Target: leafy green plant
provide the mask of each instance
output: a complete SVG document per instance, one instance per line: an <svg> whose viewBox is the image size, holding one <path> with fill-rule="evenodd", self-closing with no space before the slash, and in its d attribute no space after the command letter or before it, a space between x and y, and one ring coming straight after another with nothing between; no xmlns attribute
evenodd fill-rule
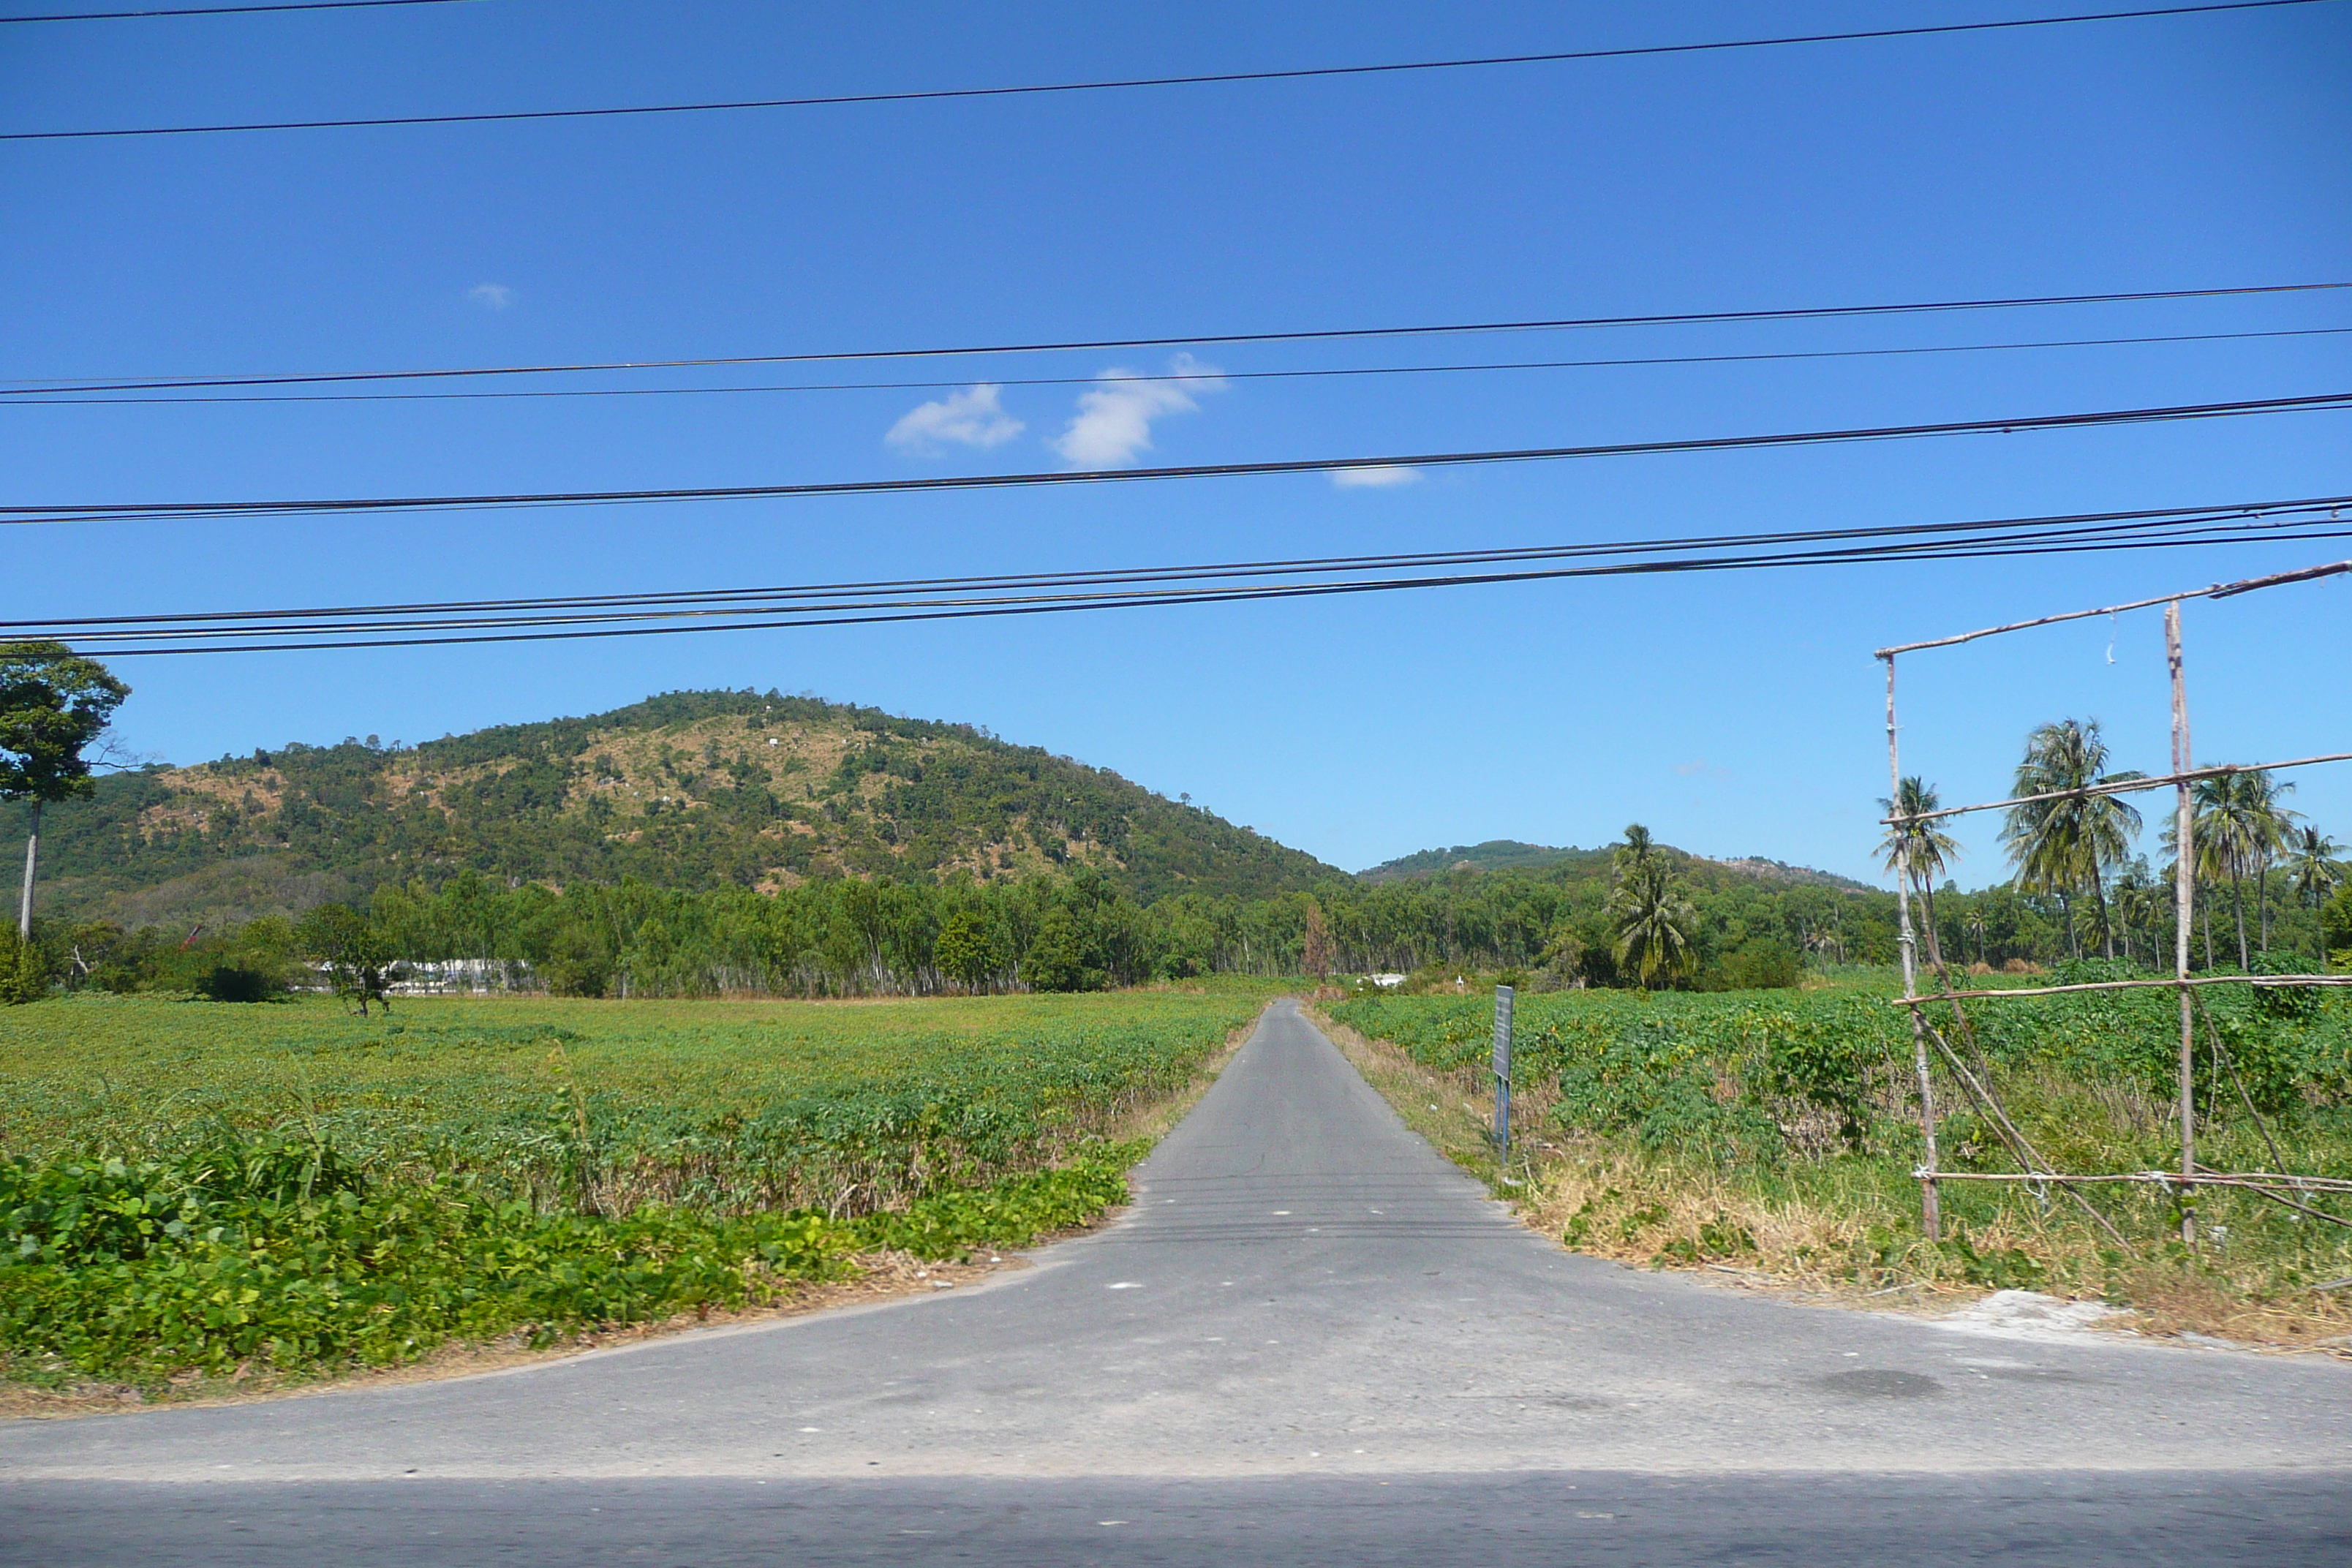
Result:
<svg viewBox="0 0 2352 1568"><path fill-rule="evenodd" d="M539 1345L582 1329L761 1304L794 1284L853 1274L855 1254L885 1247L935 1259L1020 1244L1087 1220L1127 1196L1123 1171L1141 1152L1136 1145L1097 1145L1071 1166L919 1200L903 1211L844 1221L813 1211L728 1217L654 1205L614 1218L544 1212L444 1183L372 1182L328 1143L281 1134L244 1141L226 1135L174 1161L0 1161L0 1352L12 1376L91 1376L156 1386L173 1379L260 1371L295 1376L413 1360L445 1343L519 1335Z"/></svg>

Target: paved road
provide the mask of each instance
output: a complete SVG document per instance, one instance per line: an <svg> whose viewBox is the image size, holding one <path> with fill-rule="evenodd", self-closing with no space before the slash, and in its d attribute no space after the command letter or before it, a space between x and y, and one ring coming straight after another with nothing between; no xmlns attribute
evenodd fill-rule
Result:
<svg viewBox="0 0 2352 1568"><path fill-rule="evenodd" d="M1142 1170L1128 1220L975 1288L754 1329L692 1335L491 1376L265 1404L0 1426L0 1563L307 1563L335 1555L401 1563L1062 1562L1773 1561L2352 1563L2352 1376L2336 1363L2106 1342L2042 1344L1958 1333L1904 1319L1773 1303L1574 1257L1525 1230L1402 1126L1328 1043L1283 1004Z"/></svg>

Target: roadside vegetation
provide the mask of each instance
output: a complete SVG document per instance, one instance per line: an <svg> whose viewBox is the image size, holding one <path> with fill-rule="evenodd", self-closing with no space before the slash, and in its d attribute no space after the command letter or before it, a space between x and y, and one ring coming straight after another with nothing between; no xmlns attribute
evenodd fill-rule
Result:
<svg viewBox="0 0 2352 1568"><path fill-rule="evenodd" d="M895 1256L950 1260L1087 1223L1123 1198L1138 1113L1181 1090L1271 994L1265 984L1227 983L1107 996L983 998L843 1005L414 999L364 1017L328 997L241 1008L101 993L0 1011L0 1352L9 1381L41 1388L119 1384L152 1393L289 1382L415 1361L451 1343L551 1344L584 1331L773 1304Z"/></svg>
<svg viewBox="0 0 2352 1568"><path fill-rule="evenodd" d="M1499 1170L1475 1129L1491 1110L1492 994L1393 995L1371 987L1324 1006L1336 1025L1391 1047L1428 1077L1390 1088L1395 1100L1440 1085L1456 1157L1496 1179L1533 1221L1577 1249L1660 1267L1710 1268L1845 1294L1920 1300L1941 1289L2020 1288L2102 1299L2142 1311L2154 1326L2283 1342L2315 1342L2352 1331L2347 1290L2315 1289L2352 1278L2352 1231L2243 1193L2198 1192L2204 1242L2194 1253L2179 1245L2177 1200L2164 1189L2139 1185L2092 1189L2093 1215L2062 1194L1994 1184L1944 1183L1944 1237L1926 1239L1914 1173L1921 1154L1907 1023L1895 977L1884 973L1792 991L1708 994L1586 992L1523 996L1516 1008L1514 1163ZM2171 1117L2178 1021L2169 992L2144 991L2022 999L1969 1009L1977 1044L2015 1124L2060 1170L2147 1171L2179 1163L2178 1124ZM2200 1058L2200 1158L2214 1167L2352 1176L2352 998L2216 987L2205 998L2235 1077ZM1959 1109L1939 1125L1942 1163L1949 1170L2017 1171L1993 1129ZM2113 972L2088 962L2055 979ZM2344 1213L2343 1200L2312 1197L2311 1206ZM1966 1106L1954 1086L1944 1085L1944 1107Z"/></svg>

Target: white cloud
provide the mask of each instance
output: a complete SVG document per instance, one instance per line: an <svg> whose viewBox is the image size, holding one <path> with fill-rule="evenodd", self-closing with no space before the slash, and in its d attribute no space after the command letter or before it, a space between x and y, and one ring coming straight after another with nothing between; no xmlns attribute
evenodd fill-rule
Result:
<svg viewBox="0 0 2352 1568"><path fill-rule="evenodd" d="M1151 421L1165 415L1197 411L1194 394L1223 390L1225 384L1218 368L1200 363L1188 353L1180 353L1171 361L1169 374L1178 380L1138 379L1133 372L1118 369L1105 371L1096 386L1078 395L1076 411L1063 434L1048 445L1076 468L1097 468L1119 466L1151 447Z"/></svg>
<svg viewBox="0 0 2352 1568"><path fill-rule="evenodd" d="M515 297L515 290L505 285L490 282L484 282L476 286L468 291L468 297L478 304L492 310L503 310L511 304Z"/></svg>
<svg viewBox="0 0 2352 1568"><path fill-rule="evenodd" d="M1335 487L1344 489L1374 489L1407 486L1419 482L1422 477L1421 471L1409 466L1384 465L1333 470L1330 477Z"/></svg>
<svg viewBox="0 0 2352 1568"><path fill-rule="evenodd" d="M919 405L897 421L884 437L889 445L914 451L933 451L945 442L988 449L1013 438L1025 428L1024 423L1004 412L999 404L1000 387L983 383Z"/></svg>

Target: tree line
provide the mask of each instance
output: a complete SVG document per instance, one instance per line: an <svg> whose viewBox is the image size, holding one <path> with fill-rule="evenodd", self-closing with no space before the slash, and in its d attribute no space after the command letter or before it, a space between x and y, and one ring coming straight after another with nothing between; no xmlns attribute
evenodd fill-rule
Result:
<svg viewBox="0 0 2352 1568"><path fill-rule="evenodd" d="M821 876L768 894L740 884L690 890L632 877L550 882L460 872L379 884L365 900L206 933L32 919L38 833L28 845L17 924L0 928L0 1000L31 1000L58 986L173 990L228 999L258 996L323 971L365 1005L392 987L402 966L463 962L513 984L586 997L748 994L803 996L1093 989L1216 973L1509 972L1529 984L1711 988L1792 985L1807 966L1892 963L1897 953L1895 897L1831 879L1774 879L1673 850L1635 823L1611 850L1538 870L1446 872L1372 885L1336 875L1293 891L1257 896L1186 890L1145 900L1100 868L1076 864L1020 879ZM1948 876L1958 847L1937 825L1937 792L1918 777L1901 781L1883 848L1887 868L1909 882L1929 959L2000 967L2086 955L2159 966L2172 942L2171 873L2135 851L2142 819L2118 795L2079 792L2142 776L2113 770L2097 722L2065 720L2033 731L2013 780L2017 797L2002 831L2013 874L2004 884L1963 894ZM2248 769L2199 783L2193 834L2203 966L2250 966L2277 948L2325 963L2329 949L2352 944L2352 882L2335 843L2284 805L2291 785ZM93 749L127 687L58 645L0 645L0 798L50 804L89 793Z"/></svg>
<svg viewBox="0 0 2352 1568"><path fill-rule="evenodd" d="M2011 888L2054 907L2066 956L2079 960L2087 952L2154 969L2169 968L2179 929L2179 835L2176 816L2158 835L2167 859L2154 864L2137 848L2145 820L2120 793L2090 793L2144 780L2145 773L2110 768L2110 752L2097 721L2069 718L2032 730L2015 771L2000 837L2013 869ZM2191 963L2250 970L2259 955L2297 956L2324 971L2331 950L2352 942L2352 870L2339 844L2285 805L2295 785L2258 768L2242 768L2196 780L2190 791ZM1920 900L1920 933L1932 963L1974 952L1981 963L1993 927L1982 897L1959 896L1947 875L1959 847L1940 826L1937 789L1916 775L1900 780L1895 796L1878 803L1891 824L1881 847L1884 863Z"/></svg>

